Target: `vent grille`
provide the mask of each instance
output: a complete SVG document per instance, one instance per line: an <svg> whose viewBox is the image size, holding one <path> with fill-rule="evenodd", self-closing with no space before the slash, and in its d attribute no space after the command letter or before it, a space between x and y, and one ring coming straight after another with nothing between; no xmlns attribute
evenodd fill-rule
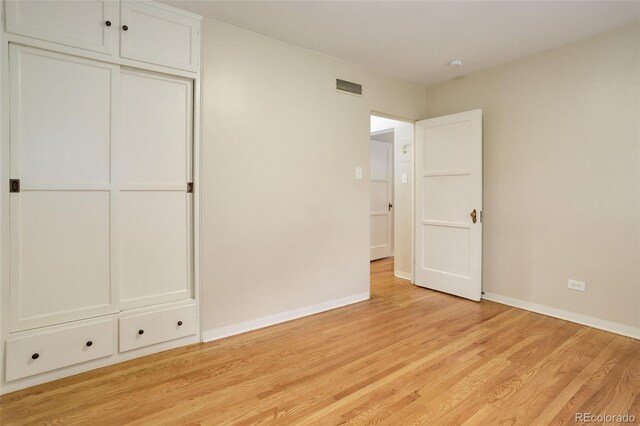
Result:
<svg viewBox="0 0 640 426"><path fill-rule="evenodd" d="M340 91L346 92L358 95L362 95L362 85L344 80L336 79L336 89Z"/></svg>

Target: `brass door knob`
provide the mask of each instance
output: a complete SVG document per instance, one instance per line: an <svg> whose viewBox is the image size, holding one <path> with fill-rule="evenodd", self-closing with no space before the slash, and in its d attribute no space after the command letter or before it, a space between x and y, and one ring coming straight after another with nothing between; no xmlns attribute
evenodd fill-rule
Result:
<svg viewBox="0 0 640 426"><path fill-rule="evenodd" d="M477 214L476 209L473 209L473 210L470 214L472 221L475 224L477 221Z"/></svg>

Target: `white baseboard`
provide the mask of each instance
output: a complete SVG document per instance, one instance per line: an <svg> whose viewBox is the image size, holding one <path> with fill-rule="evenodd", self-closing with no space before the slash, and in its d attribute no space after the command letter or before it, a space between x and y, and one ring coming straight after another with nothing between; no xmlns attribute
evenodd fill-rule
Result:
<svg viewBox="0 0 640 426"><path fill-rule="evenodd" d="M394 270L394 276L398 278L405 279L411 281L411 273L402 271Z"/></svg>
<svg viewBox="0 0 640 426"><path fill-rule="evenodd" d="M511 306L548 316L572 322L613 333L640 340L640 328L630 326L568 311L526 301L497 294L485 292L482 296L483 299Z"/></svg>
<svg viewBox="0 0 640 426"><path fill-rule="evenodd" d="M326 311L367 300L370 298L370 293L366 292L313 305L293 310L271 315L256 319L240 323L204 331L202 338L203 342L208 342L270 326Z"/></svg>

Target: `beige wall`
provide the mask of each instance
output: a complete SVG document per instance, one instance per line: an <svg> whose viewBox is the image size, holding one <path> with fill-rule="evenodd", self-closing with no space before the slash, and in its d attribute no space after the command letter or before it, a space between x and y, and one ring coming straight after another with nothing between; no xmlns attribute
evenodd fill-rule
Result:
<svg viewBox="0 0 640 426"><path fill-rule="evenodd" d="M485 207L483 281L484 291L573 312L634 327L640 327L640 137L640 25L633 25L559 48L426 88L427 117L432 117L478 108L484 112L484 203ZM567 289L568 278L587 281L587 293Z"/></svg>
<svg viewBox="0 0 640 426"><path fill-rule="evenodd" d="M363 166L365 177L369 175L369 115L372 110L416 120L424 114L424 88L415 85L373 74L339 60L211 20L205 20L204 32L203 105L201 280L204 331L211 330L369 291L369 181L354 179L355 166ZM363 83L363 98L335 92L335 77Z"/></svg>

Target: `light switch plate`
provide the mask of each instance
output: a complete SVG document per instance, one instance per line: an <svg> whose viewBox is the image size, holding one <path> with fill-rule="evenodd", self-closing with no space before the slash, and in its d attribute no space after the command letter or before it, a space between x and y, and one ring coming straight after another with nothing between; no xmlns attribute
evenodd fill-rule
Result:
<svg viewBox="0 0 640 426"><path fill-rule="evenodd" d="M409 150L409 144L406 144L402 146L402 152L403 154L407 154Z"/></svg>
<svg viewBox="0 0 640 426"><path fill-rule="evenodd" d="M355 179L361 180L363 177L363 172L362 167L359 166L355 168Z"/></svg>
<svg viewBox="0 0 640 426"><path fill-rule="evenodd" d="M408 182L408 175L405 173L404 172L401 176L401 180L403 184L407 184Z"/></svg>

